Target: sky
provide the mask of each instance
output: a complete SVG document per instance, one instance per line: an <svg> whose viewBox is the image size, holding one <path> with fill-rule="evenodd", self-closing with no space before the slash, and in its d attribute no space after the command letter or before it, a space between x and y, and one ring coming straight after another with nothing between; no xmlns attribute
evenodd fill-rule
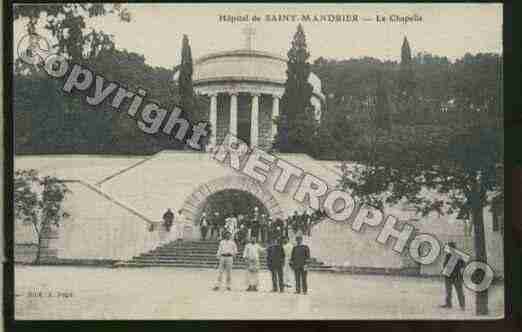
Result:
<svg viewBox="0 0 522 332"><path fill-rule="evenodd" d="M405 35L408 39L413 53L426 52L454 59L461 57L466 53L502 52L502 4L305 4L132 4L126 5L132 16L131 22L125 23L113 15L88 20L88 26L113 35L116 47L144 55L149 65L171 68L180 62L182 34L188 34L194 59L212 52L244 48L246 35L243 31L248 24L255 29L253 48L285 56L298 23L289 21L280 22L266 19L266 15L331 15L358 15L358 22L303 22L311 61L321 56L332 59L347 59L367 56L387 60L399 60L402 41ZM389 22L392 15L422 17L422 21L409 23ZM14 22L14 43L25 35L25 22L19 20ZM247 16L250 23L220 21L220 15ZM40 25L38 33L45 37L49 35ZM385 22L377 21L377 16L386 18ZM261 19L256 22L251 22L254 15Z"/></svg>

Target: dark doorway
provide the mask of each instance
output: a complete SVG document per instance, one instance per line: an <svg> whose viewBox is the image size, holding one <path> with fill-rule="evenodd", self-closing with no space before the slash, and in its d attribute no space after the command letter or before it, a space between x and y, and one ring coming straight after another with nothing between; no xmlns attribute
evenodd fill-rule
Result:
<svg viewBox="0 0 522 332"><path fill-rule="evenodd" d="M241 215L247 217L251 216L254 211L255 207L257 207L260 215L264 214L268 216L268 211L261 201L253 195L244 191L233 189L228 189L216 193L209 196L202 210L208 214L206 215L214 215L217 211L222 218Z"/></svg>

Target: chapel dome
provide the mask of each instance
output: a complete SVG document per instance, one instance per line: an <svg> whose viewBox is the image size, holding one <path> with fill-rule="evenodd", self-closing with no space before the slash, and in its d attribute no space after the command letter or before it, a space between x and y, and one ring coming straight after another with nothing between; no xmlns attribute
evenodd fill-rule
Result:
<svg viewBox="0 0 522 332"><path fill-rule="evenodd" d="M278 85L284 85L287 77L286 71L287 67L286 59L280 56L270 53L256 50L242 49L208 54L195 60L193 66L193 83L195 87L214 83L225 82L257 82ZM320 79L314 73L310 73L308 81L312 85L314 94L320 98L324 99L322 92ZM174 80L177 81L179 70L174 75Z"/></svg>

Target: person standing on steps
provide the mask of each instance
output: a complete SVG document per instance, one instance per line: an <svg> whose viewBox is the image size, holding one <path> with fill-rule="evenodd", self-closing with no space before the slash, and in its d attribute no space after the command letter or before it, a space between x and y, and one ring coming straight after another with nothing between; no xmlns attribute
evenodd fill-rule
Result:
<svg viewBox="0 0 522 332"><path fill-rule="evenodd" d="M459 259L454 268L450 276L444 276L445 289L446 295L445 300L445 304L439 307L446 308L452 308L452 291L453 287L455 287L457 294L458 299L461 310L465 310L465 298L463 290L463 279L462 272L464 268L464 261L461 259ZM448 253L445 257L443 265L443 269L445 268L449 261L451 257L451 253ZM455 249L456 245L454 242L448 242L448 246Z"/></svg>
<svg viewBox="0 0 522 332"><path fill-rule="evenodd" d="M184 237L184 230L185 224L186 222L185 217L183 214L183 209L179 209L176 218L176 224L177 236L177 240L182 241Z"/></svg>
<svg viewBox="0 0 522 332"><path fill-rule="evenodd" d="M251 237L250 243L247 244L244 249L243 256L247 264L247 269L246 278L248 287L245 291L258 291L259 280L260 258L260 253L263 249L257 244L257 240L255 237Z"/></svg>
<svg viewBox="0 0 522 332"><path fill-rule="evenodd" d="M220 239L224 239L224 234L226 230L225 231L226 220L224 214L223 216L218 213L218 217L217 219L219 230L219 237Z"/></svg>
<svg viewBox="0 0 522 332"><path fill-rule="evenodd" d="M169 232L171 227L172 227L174 220L174 214L169 207L165 213L164 212L163 219L163 225L168 232Z"/></svg>
<svg viewBox="0 0 522 332"><path fill-rule="evenodd" d="M260 227L260 216L258 210L258 206L254 207L254 211L251 223L251 237L258 238Z"/></svg>
<svg viewBox="0 0 522 332"><path fill-rule="evenodd" d="M284 223L282 219L278 217L274 223L275 229L275 235L274 233L275 239L279 239L284 237Z"/></svg>
<svg viewBox="0 0 522 332"><path fill-rule="evenodd" d="M219 213L217 212L216 211L212 217L211 215L211 231L210 238L218 240L220 238L219 231L219 225L218 221Z"/></svg>
<svg viewBox="0 0 522 332"><path fill-rule="evenodd" d="M285 260L285 253L280 240L272 240L271 244L267 250L267 266L271 273L272 281L272 292L277 292L278 290L283 294L285 285L284 286L283 268Z"/></svg>
<svg viewBox="0 0 522 332"><path fill-rule="evenodd" d="M310 258L310 251L308 246L302 243L303 238L300 234L296 238L297 245L293 247L291 256L290 265L294 271L295 281L296 285L296 289L295 293L300 294L302 289L303 294L306 295L308 290L307 275L307 268Z"/></svg>
<svg viewBox="0 0 522 332"><path fill-rule="evenodd" d="M244 224L241 224L237 233L237 243L241 246L245 245L247 241L247 230Z"/></svg>
<svg viewBox="0 0 522 332"><path fill-rule="evenodd" d="M207 234L209 225L207 216L206 212L203 212L200 221L200 227L201 237L204 242L206 239Z"/></svg>
<svg viewBox="0 0 522 332"><path fill-rule="evenodd" d="M243 223L245 225L246 231L246 241L250 241L252 234L252 219L250 214L249 214L244 218Z"/></svg>
<svg viewBox="0 0 522 332"><path fill-rule="evenodd" d="M262 214L260 220L260 236L261 242L262 244L266 244L268 241L268 219L266 215L267 214Z"/></svg>
<svg viewBox="0 0 522 332"><path fill-rule="evenodd" d="M219 272L216 285L212 289L216 291L219 290L222 284L223 273L227 274L226 275L226 289L231 291L231 273L233 265L233 258L237 255L238 251L236 244L233 240L230 239L230 233L224 231L223 236L223 240L220 241L216 256L219 262L218 268Z"/></svg>
<svg viewBox="0 0 522 332"><path fill-rule="evenodd" d="M170 208L168 208L166 212L164 214L162 218L163 222L160 226L159 232L160 242L162 244L169 242L170 237L171 239L170 232L172 227L174 223L174 214Z"/></svg>

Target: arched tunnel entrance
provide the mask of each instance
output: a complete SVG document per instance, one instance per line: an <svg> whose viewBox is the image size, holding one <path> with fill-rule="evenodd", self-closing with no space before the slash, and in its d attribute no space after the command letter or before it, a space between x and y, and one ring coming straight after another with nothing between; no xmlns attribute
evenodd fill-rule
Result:
<svg viewBox="0 0 522 332"><path fill-rule="evenodd" d="M248 218L252 215L256 208L257 208L259 215L269 215L267 209L261 201L256 197L248 192L235 189L225 189L209 196L203 204L200 213L204 212L209 216L213 216L217 214L223 218L232 217L232 216L236 217L241 215ZM197 221L199 216L195 216Z"/></svg>
<svg viewBox="0 0 522 332"><path fill-rule="evenodd" d="M265 214L274 220L278 218L283 218L283 212L279 204L270 192L261 186L256 181L244 176L226 176L202 185L195 190L185 201L183 208L186 213L187 219L192 221L193 225L197 226L203 212L211 213L218 212L225 218L229 216L236 216L240 214L247 216L252 214L256 206L260 214Z"/></svg>

